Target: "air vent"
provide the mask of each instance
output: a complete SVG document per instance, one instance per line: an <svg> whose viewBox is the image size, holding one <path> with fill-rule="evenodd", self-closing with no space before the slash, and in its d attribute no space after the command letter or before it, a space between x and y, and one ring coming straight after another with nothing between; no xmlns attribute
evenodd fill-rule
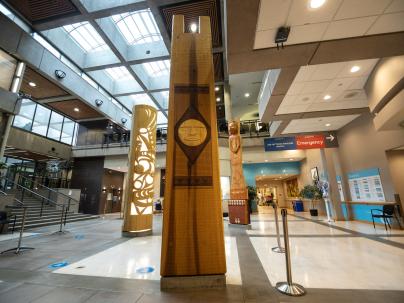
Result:
<svg viewBox="0 0 404 303"><path fill-rule="evenodd" d="M259 112L255 113L254 112L253 117L259 117L259 113L257 113Z"/></svg>
<svg viewBox="0 0 404 303"><path fill-rule="evenodd" d="M354 97L358 95L360 93L356 91L355 92L351 92L347 93L344 97L345 99L349 99Z"/></svg>

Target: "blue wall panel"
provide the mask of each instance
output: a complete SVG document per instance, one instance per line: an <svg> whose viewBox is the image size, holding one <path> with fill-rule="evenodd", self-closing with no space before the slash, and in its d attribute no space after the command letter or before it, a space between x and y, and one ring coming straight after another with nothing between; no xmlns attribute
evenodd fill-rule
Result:
<svg viewBox="0 0 404 303"><path fill-rule="evenodd" d="M273 163L261 163L247 164L243 164L243 169L245 178L247 185L255 186L255 177L261 175L285 174L300 174L300 162L275 162Z"/></svg>

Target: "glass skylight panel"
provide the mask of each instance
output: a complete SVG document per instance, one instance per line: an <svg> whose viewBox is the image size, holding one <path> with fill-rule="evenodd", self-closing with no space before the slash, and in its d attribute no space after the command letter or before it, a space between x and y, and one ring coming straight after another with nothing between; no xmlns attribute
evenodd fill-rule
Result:
<svg viewBox="0 0 404 303"><path fill-rule="evenodd" d="M70 25L63 26L63 27L80 47L87 52L105 50L109 49L105 42L89 22L81 22Z"/></svg>
<svg viewBox="0 0 404 303"><path fill-rule="evenodd" d="M130 73L127 68L123 66L121 66L117 67L109 68L105 69L106 73L114 80L132 80L134 79L132 75Z"/></svg>
<svg viewBox="0 0 404 303"><path fill-rule="evenodd" d="M145 69L147 73L150 77L154 77L159 76L168 75L170 70L170 60L163 60L159 61L147 62L142 64Z"/></svg>
<svg viewBox="0 0 404 303"><path fill-rule="evenodd" d="M112 16L113 20L122 34L129 44L140 44L154 42L162 40L162 38L150 9L145 9L147 10L142 10L133 12L120 14Z"/></svg>

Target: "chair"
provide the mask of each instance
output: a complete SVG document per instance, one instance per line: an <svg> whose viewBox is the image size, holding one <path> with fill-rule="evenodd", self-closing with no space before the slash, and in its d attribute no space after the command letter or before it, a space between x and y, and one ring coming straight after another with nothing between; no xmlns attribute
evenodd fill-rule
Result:
<svg viewBox="0 0 404 303"><path fill-rule="evenodd" d="M14 232L16 221L16 215L10 215L9 212L4 211L0 211L0 226L1 224L0 234L4 233L3 232L4 227L6 224L13 223L12 233ZM14 219L10 219L13 217L14 217Z"/></svg>
<svg viewBox="0 0 404 303"><path fill-rule="evenodd" d="M378 209L371 209L372 220L375 229L375 223L374 218L382 218L385 226L386 232L387 230L387 224L391 230L391 226L389 220L395 218L400 226L400 223L395 213L395 206L393 205L383 205L383 209L382 210Z"/></svg>

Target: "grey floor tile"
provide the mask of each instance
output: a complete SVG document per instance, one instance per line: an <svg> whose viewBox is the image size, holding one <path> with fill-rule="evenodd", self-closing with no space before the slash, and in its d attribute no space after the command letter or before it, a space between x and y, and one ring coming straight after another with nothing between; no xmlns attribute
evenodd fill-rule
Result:
<svg viewBox="0 0 404 303"><path fill-rule="evenodd" d="M27 303L48 293L54 289L54 287L48 286L29 284L21 284L23 285L11 289L7 291L0 294L0 303Z"/></svg>
<svg viewBox="0 0 404 303"><path fill-rule="evenodd" d="M129 292L121 292L103 291L99 291L88 299L85 303L133 303L138 301L138 300L142 295L141 293Z"/></svg>
<svg viewBox="0 0 404 303"><path fill-rule="evenodd" d="M37 303L81 303L87 300L96 293L94 290L90 290L81 288L73 288L57 287L51 291L35 300L28 302Z"/></svg>

